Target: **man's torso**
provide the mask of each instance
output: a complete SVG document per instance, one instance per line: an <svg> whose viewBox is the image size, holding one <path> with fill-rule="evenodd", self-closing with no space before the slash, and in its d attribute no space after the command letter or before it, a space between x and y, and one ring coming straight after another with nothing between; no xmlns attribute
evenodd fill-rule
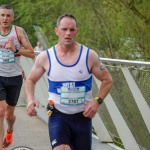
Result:
<svg viewBox="0 0 150 150"><path fill-rule="evenodd" d="M16 30L16 26L13 25L10 31L7 35L4 35L0 34L0 76L7 77L17 76L22 74L22 70L20 66L20 55L16 55L10 50L4 48L4 46L7 41L11 41L16 47L16 49L20 49L21 45L19 42Z"/></svg>
<svg viewBox="0 0 150 150"><path fill-rule="evenodd" d="M89 49L84 46L81 45L80 53L79 54L75 62L73 59L74 63L68 62L72 65L68 65L66 62L65 64L61 62L57 56L55 47L52 48L47 51L49 56L50 56L50 69L48 72L49 91L49 95L50 95L49 99L54 100L56 108L65 113L72 114L80 112L84 110L85 103L88 101L92 100L92 89L91 91L92 85L92 76L88 67L88 57Z"/></svg>

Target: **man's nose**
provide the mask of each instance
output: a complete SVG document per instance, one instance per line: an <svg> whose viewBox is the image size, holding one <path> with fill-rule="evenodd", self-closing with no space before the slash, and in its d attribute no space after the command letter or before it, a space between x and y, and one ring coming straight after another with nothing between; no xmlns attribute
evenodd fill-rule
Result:
<svg viewBox="0 0 150 150"><path fill-rule="evenodd" d="M3 16L3 19L6 20L7 18L7 16Z"/></svg>
<svg viewBox="0 0 150 150"><path fill-rule="evenodd" d="M71 32L72 31L68 29L66 32L66 34L70 34Z"/></svg>

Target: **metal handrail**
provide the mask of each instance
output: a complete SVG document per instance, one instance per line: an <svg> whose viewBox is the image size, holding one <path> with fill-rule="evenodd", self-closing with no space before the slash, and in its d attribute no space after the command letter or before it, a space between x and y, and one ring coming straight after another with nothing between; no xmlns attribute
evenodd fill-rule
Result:
<svg viewBox="0 0 150 150"><path fill-rule="evenodd" d="M150 62L139 61L127 60L117 59L103 58L98 58L103 62L108 62L118 64L124 64L133 65L137 66L135 65L140 66L146 66L150 67Z"/></svg>

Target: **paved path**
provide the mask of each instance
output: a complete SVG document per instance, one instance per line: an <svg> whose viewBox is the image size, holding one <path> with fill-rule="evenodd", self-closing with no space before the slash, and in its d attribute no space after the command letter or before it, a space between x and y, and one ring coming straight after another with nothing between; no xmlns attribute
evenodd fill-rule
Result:
<svg viewBox="0 0 150 150"><path fill-rule="evenodd" d="M17 107L16 110L16 114L17 118L16 123L14 129L14 141L8 150L11 150L16 147L21 146L25 146L31 148L35 150L51 150L51 146L50 145L48 131L47 124L37 117L29 117L26 113L25 107Z"/></svg>

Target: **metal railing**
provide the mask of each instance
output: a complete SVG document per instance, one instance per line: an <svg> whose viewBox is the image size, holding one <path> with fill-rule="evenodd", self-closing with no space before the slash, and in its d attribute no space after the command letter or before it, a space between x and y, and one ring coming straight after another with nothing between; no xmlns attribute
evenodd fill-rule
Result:
<svg viewBox="0 0 150 150"><path fill-rule="evenodd" d="M100 58L101 61L105 63L112 76L113 80L113 85L109 95L106 97L104 105L101 106L98 113L99 114L94 121L94 125L96 129L97 134L101 142L108 142L112 140L114 142L118 145L127 150L149 150L150 148L150 91L150 62L136 61L122 60L116 59ZM100 83L96 78L93 83L93 92L96 96ZM97 128L97 123L101 121L102 122Z"/></svg>

